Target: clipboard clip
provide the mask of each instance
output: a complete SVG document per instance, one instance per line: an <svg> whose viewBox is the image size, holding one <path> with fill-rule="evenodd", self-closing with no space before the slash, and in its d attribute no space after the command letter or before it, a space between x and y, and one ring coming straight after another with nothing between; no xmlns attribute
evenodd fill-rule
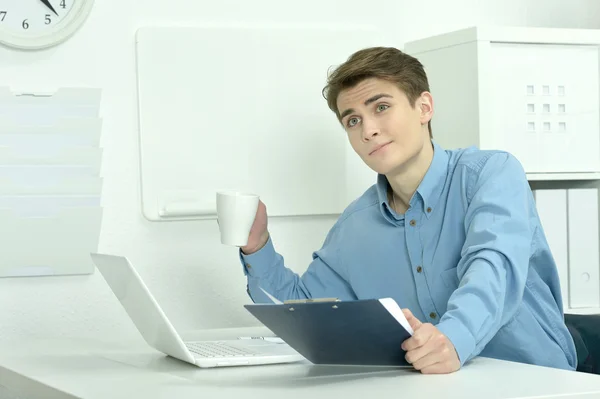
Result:
<svg viewBox="0 0 600 399"><path fill-rule="evenodd" d="M286 300L285 299L284 304L293 304L310 303L331 302L341 302L341 300L337 298L312 298L310 299L300 299Z"/></svg>

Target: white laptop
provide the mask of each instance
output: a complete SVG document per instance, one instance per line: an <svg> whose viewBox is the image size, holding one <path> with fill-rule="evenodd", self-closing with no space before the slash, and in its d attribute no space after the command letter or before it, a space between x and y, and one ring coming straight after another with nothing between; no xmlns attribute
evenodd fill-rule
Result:
<svg viewBox="0 0 600 399"><path fill-rule="evenodd" d="M248 340L241 339L212 341L202 341L184 342L176 331L139 275L127 258L113 255L92 253L91 258L147 343L156 349L168 355L203 368L227 366L258 365L293 362L303 360L302 356L288 345L282 342L252 339Z"/></svg>

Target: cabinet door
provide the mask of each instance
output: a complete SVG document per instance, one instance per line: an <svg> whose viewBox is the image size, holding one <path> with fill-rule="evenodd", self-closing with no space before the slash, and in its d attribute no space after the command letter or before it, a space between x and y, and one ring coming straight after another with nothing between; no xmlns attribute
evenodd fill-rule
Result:
<svg viewBox="0 0 600 399"><path fill-rule="evenodd" d="M482 76L483 79L490 79L488 96L479 101L490 101L489 123L482 125L488 127L492 136L488 142L493 146L510 151L519 158L528 173L591 172L600 172L599 60L598 46L531 44L507 43L491 43L489 54L489 76Z"/></svg>

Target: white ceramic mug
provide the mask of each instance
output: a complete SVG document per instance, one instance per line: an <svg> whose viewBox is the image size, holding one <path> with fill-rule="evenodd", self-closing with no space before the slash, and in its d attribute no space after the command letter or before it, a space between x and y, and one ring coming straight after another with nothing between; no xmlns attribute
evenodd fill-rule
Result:
<svg viewBox="0 0 600 399"><path fill-rule="evenodd" d="M217 215L220 233L220 239L222 244L240 247L247 245L250 231L255 219L259 201L259 196L255 194L235 191L221 191L216 193Z"/></svg>

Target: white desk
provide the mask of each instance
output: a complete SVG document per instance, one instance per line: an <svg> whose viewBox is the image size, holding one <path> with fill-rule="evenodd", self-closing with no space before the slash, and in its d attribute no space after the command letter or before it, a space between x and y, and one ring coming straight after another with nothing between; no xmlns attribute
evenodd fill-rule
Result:
<svg viewBox="0 0 600 399"><path fill-rule="evenodd" d="M32 342L18 341L0 343L0 384L20 398L99 398L103 399L160 398L194 399L223 397L228 398L260 399L275 398L330 399L338 397L407 398L430 399L445 398L476 399L551 398L573 398L584 399L600 398L600 376L480 358L476 359L457 373L446 375L424 375L412 370L392 368L317 366L308 363L212 369L200 369L166 356L145 345L141 339L131 344L107 341L47 339ZM246 330L226 330L232 337L258 333ZM185 338L211 338L211 332L201 332L195 335L186 333Z"/></svg>

